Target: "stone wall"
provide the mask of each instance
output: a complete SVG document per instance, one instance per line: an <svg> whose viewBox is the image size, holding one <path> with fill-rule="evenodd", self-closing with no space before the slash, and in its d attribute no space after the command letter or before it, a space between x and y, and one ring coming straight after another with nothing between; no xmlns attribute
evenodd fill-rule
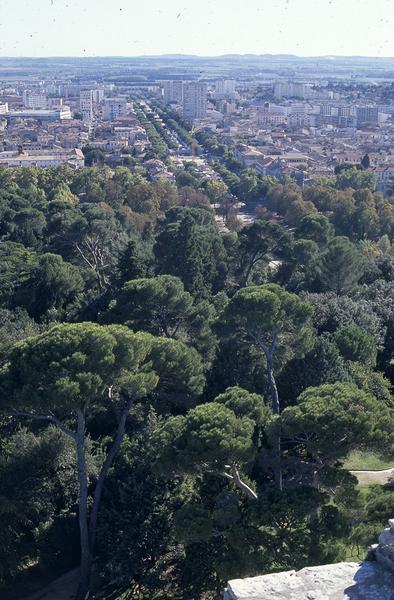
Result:
<svg viewBox="0 0 394 600"><path fill-rule="evenodd" d="M224 600L394 600L394 519L390 519L388 527L382 533L379 538L379 543L371 548L370 559L359 563L340 563L315 567L307 567L297 572L293 570L279 573L250 578L229 581L224 594Z"/></svg>

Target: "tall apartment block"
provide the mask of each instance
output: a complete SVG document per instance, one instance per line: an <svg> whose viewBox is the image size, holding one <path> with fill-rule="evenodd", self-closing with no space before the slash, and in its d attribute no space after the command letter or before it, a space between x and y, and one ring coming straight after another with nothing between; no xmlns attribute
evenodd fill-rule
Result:
<svg viewBox="0 0 394 600"><path fill-rule="evenodd" d="M101 88L96 88L98 89L93 89L92 92L93 102L98 104L102 102L104 100L105 94L105 90Z"/></svg>
<svg viewBox="0 0 394 600"><path fill-rule="evenodd" d="M310 90L308 85L302 83L286 82L277 82L274 86L274 97L295 97L304 99L310 97Z"/></svg>
<svg viewBox="0 0 394 600"><path fill-rule="evenodd" d="M182 105L183 101L183 81L163 81L163 92L164 102L167 104L173 103L177 104Z"/></svg>
<svg viewBox="0 0 394 600"><path fill-rule="evenodd" d="M220 79L215 82L215 90L217 94L222 94L224 95L231 94L235 93L235 87L236 81L233 79Z"/></svg>
<svg viewBox="0 0 394 600"><path fill-rule="evenodd" d="M183 84L183 115L188 118L194 119L205 118L207 111L207 84L199 82L188 82Z"/></svg>
<svg viewBox="0 0 394 600"><path fill-rule="evenodd" d="M80 90L80 113L81 111L83 121L93 121L93 95L92 90Z"/></svg>
<svg viewBox="0 0 394 600"><path fill-rule="evenodd" d="M360 124L366 123L377 124L379 121L379 110L377 106L366 106L362 107L357 107L356 112L357 121L357 125L362 125Z"/></svg>
<svg viewBox="0 0 394 600"><path fill-rule="evenodd" d="M24 107L32 109L43 109L47 108L47 96L44 94L37 93L26 90L22 94L22 99Z"/></svg>
<svg viewBox="0 0 394 600"><path fill-rule="evenodd" d="M104 99L104 107L103 116L104 120L108 120L111 121L115 120L118 116L122 116L127 115L127 99L124 97L116 97L108 98Z"/></svg>

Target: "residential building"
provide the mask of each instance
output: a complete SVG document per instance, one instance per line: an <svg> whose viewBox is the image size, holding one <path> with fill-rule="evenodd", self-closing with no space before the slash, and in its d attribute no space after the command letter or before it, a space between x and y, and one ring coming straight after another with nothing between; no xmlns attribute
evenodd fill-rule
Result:
<svg viewBox="0 0 394 600"><path fill-rule="evenodd" d="M364 106L362 107L357 107L356 113L357 121L357 126L368 123L373 124L377 124L379 121L379 110L377 106Z"/></svg>
<svg viewBox="0 0 394 600"><path fill-rule="evenodd" d="M301 83L287 82L279 82L274 84L274 97L279 98L294 97L304 99L308 97L308 93L307 92L308 88L306 84Z"/></svg>
<svg viewBox="0 0 394 600"><path fill-rule="evenodd" d="M82 115L82 121L93 121L93 90L81 90L79 96L79 108Z"/></svg>
<svg viewBox="0 0 394 600"><path fill-rule="evenodd" d="M101 103L104 99L105 95L105 90L102 88L92 89L92 94L93 102L97 104Z"/></svg>
<svg viewBox="0 0 394 600"><path fill-rule="evenodd" d="M225 115L228 115L233 114L236 112L237 108L236 102L232 100L230 101L222 99L218 101L217 106L219 111Z"/></svg>
<svg viewBox="0 0 394 600"><path fill-rule="evenodd" d="M258 125L279 125L287 123L287 118L285 114L278 112L261 111L258 115Z"/></svg>
<svg viewBox="0 0 394 600"><path fill-rule="evenodd" d="M376 190L385 193L389 190L394 190L394 164L390 164L388 165L384 165L372 168L372 170L375 174L377 179Z"/></svg>
<svg viewBox="0 0 394 600"><path fill-rule="evenodd" d="M128 126L115 126L113 132L114 130L114 135L115 139L120 141L125 139L129 145L133 145L136 140L141 141L148 141L147 135L145 129L140 126L126 127Z"/></svg>
<svg viewBox="0 0 394 600"><path fill-rule="evenodd" d="M64 105L60 107L53 109L37 109L15 110L10 110L5 114L9 120L22 119L34 119L42 121L53 120L64 120L71 119L72 115L69 106Z"/></svg>
<svg viewBox="0 0 394 600"><path fill-rule="evenodd" d="M207 84L200 82L188 82L183 84L183 115L188 118L195 119L200 119L205 117L207 112Z"/></svg>
<svg viewBox="0 0 394 600"><path fill-rule="evenodd" d="M127 107L127 101L125 97L117 97L115 98L108 98L104 99L104 107L103 116L104 120L112 121L121 116L127 115L128 110Z"/></svg>
<svg viewBox="0 0 394 600"><path fill-rule="evenodd" d="M23 106L27 108L34 109L43 109L47 108L47 96L44 94L37 93L25 90L22 96L23 102Z"/></svg>
<svg viewBox="0 0 394 600"><path fill-rule="evenodd" d="M182 105L183 101L183 81L177 80L173 81L163 81L163 94L164 102L167 104L175 103L174 104Z"/></svg>
<svg viewBox="0 0 394 600"><path fill-rule="evenodd" d="M235 92L235 88L236 82L234 79L220 79L215 82L215 89L216 93L226 95L231 94Z"/></svg>
<svg viewBox="0 0 394 600"><path fill-rule="evenodd" d="M33 166L42 167L55 167L63 164L67 164L75 168L84 167L84 155L80 149L76 148L72 150L58 150L40 151L8 151L0 152L0 166L5 167L29 167Z"/></svg>

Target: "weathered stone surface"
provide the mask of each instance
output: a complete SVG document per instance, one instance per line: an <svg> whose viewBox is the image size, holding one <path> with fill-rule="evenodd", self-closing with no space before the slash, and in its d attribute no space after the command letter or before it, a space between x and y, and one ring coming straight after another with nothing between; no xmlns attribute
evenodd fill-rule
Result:
<svg viewBox="0 0 394 600"><path fill-rule="evenodd" d="M394 600L394 574L375 561L366 561L361 563L342 563L305 568L299 571L290 571L250 578L229 581L223 600Z"/></svg>
<svg viewBox="0 0 394 600"><path fill-rule="evenodd" d="M374 549L374 554L377 561L384 567L391 570L394 574L394 519L389 519L389 527L382 532L379 537L379 543Z"/></svg>

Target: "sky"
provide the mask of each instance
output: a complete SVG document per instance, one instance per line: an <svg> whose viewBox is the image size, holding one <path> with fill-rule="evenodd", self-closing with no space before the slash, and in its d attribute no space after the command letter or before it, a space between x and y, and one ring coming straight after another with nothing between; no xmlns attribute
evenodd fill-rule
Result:
<svg viewBox="0 0 394 600"><path fill-rule="evenodd" d="M353 55L394 57L394 0L0 0L0 56L130 56L175 53L212 56L230 53L239 54L251 53L294 54L302 56L341 55Z"/></svg>

